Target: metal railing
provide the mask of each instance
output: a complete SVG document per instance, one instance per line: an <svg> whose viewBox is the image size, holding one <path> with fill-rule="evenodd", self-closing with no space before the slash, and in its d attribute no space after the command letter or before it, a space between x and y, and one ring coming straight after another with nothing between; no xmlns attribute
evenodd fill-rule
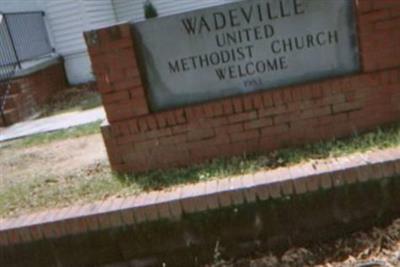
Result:
<svg viewBox="0 0 400 267"><path fill-rule="evenodd" d="M22 13L0 13L0 115L4 122L5 120L4 110L7 98L10 93L10 81L17 71L23 68L23 63L32 60L48 55L54 51L50 43L44 18L45 14L44 12L24 12Z"/></svg>

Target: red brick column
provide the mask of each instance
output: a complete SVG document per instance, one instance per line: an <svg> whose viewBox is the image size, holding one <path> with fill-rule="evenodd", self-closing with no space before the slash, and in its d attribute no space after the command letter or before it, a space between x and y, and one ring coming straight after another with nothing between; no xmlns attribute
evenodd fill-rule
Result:
<svg viewBox="0 0 400 267"><path fill-rule="evenodd" d="M149 110L141 77L136 58L131 30L129 24L125 24L85 33L86 41L88 45L93 69L97 80L97 87L102 96L103 103L107 114L108 121L111 123L136 117L136 116L148 114Z"/></svg>
<svg viewBox="0 0 400 267"><path fill-rule="evenodd" d="M396 0L357 0L358 7L359 36L363 70L367 72L396 67L400 65L400 1Z"/></svg>

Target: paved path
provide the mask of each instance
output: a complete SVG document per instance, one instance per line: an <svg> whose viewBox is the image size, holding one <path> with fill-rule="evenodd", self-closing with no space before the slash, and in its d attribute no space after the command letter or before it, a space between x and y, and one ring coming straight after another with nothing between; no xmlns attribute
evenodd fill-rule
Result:
<svg viewBox="0 0 400 267"><path fill-rule="evenodd" d="M0 129L0 142L11 140L32 135L36 134L49 132L68 128L86 124L94 122L105 119L105 113L103 107L99 107L91 110L83 111L72 112L36 120L28 121L21 122L5 128Z"/></svg>

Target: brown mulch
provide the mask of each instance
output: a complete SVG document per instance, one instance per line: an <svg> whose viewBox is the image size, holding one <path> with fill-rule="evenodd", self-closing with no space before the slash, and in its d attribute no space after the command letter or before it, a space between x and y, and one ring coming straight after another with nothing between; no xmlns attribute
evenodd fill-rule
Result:
<svg viewBox="0 0 400 267"><path fill-rule="evenodd" d="M42 107L40 112L42 117L46 117L72 111L81 111L91 109L96 107L101 106L101 99L100 95L94 88L92 84L88 84L79 86L68 88L57 92L50 98L47 104Z"/></svg>
<svg viewBox="0 0 400 267"><path fill-rule="evenodd" d="M400 267L400 218L384 229L375 228L368 232L359 232L345 238L339 239L331 243L317 245L311 248L293 248L287 251L282 255L264 254L251 259L240 259L229 262L214 264L209 267L299 267L308 266L331 267Z"/></svg>

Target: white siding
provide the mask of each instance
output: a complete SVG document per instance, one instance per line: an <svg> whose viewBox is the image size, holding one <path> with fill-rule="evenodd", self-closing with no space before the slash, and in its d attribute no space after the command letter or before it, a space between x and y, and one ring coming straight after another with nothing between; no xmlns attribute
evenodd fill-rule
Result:
<svg viewBox="0 0 400 267"><path fill-rule="evenodd" d="M73 84L85 82L93 80L92 72L85 42L83 32L91 29L105 27L116 22L115 15L111 0L0 0L0 11L7 12L18 12L42 10L46 12L46 20L49 31L51 42L57 53L62 55L65 59L65 64L68 80Z"/></svg>
<svg viewBox="0 0 400 267"><path fill-rule="evenodd" d="M91 29L105 27L116 22L113 8L110 0L48 0L46 3L46 9L51 30L53 33L54 44L56 51L65 57L65 64L69 81L74 84L93 80L93 76L87 51L87 47L83 36L83 32Z"/></svg>
<svg viewBox="0 0 400 267"><path fill-rule="evenodd" d="M188 11L196 9L219 5L227 3L241 1L239 0L153 0L152 2L156 8L158 12L159 16L164 16ZM116 15L118 21L131 21L129 20L138 21L143 20L144 18L143 4L146 0L112 0L114 7Z"/></svg>
<svg viewBox="0 0 400 267"><path fill-rule="evenodd" d="M65 60L65 66L68 80L72 84L86 82L92 79L90 72L90 65L85 64L80 65L73 63L78 60L81 61L87 56L85 52L87 49L82 34L88 23L88 20L85 14L80 0L58 0L56 1L45 1L45 7L49 26L53 36L53 44L57 52L63 56Z"/></svg>
<svg viewBox="0 0 400 267"><path fill-rule="evenodd" d="M80 52L85 51L86 47L82 35L82 33L87 23L87 19L85 16L84 11L79 1L63 0L59 0L55 1L46 1L46 12L51 31L53 34L54 45L57 52L63 55L68 55Z"/></svg>
<svg viewBox="0 0 400 267"><path fill-rule="evenodd" d="M113 3L116 16L118 21L141 20L142 20L144 16L143 13L142 2L139 0L113 0Z"/></svg>
<svg viewBox="0 0 400 267"><path fill-rule="evenodd" d="M89 24L87 30L95 28L100 28L108 26L116 23L116 19L113 7L111 0L82 0L86 15L88 19Z"/></svg>
<svg viewBox="0 0 400 267"><path fill-rule="evenodd" d="M12 12L18 12L35 11L39 11L43 10L43 1L46 1L44 0L0 0L0 12L5 12L3 13Z"/></svg>

